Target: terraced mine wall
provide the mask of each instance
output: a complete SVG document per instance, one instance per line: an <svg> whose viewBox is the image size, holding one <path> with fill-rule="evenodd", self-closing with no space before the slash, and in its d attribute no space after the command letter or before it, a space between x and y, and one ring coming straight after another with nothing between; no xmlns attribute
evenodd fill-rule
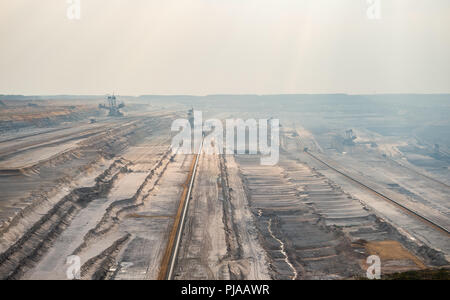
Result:
<svg viewBox="0 0 450 300"><path fill-rule="evenodd" d="M1 279L17 279L29 268L33 266L33 261L37 261L44 251L63 230L80 209L92 200L106 194L110 190L113 183L117 178L120 172L127 170L124 168L125 164L123 160L116 160L109 169L96 178L96 184L92 187L86 187L75 189L57 203L28 230L24 234L20 239L0 255L0 269Z"/></svg>
<svg viewBox="0 0 450 300"><path fill-rule="evenodd" d="M261 242L268 256L272 279L334 279L364 276L366 267L365 260L381 244L388 251L382 255L384 273L414 269L420 270L428 266L442 266L448 263L443 254L424 245L418 245L399 233L395 228L378 217L370 210L324 177L307 166L285 158L278 167L269 168L259 166L257 158L249 156L238 156L237 161L240 166L251 208L255 216Z"/></svg>
<svg viewBox="0 0 450 300"><path fill-rule="evenodd" d="M4 206L1 211L0 240L0 279L19 279L32 268L52 246L54 242L80 212L95 199L100 199L107 196L115 182L130 172L129 168L133 168L133 164L122 156L124 151L152 133L159 126L163 128L169 128L170 118L141 118L139 119L127 119L107 129L101 130L93 136L80 140L76 147L46 161L40 162L14 174L3 173L0 177L0 185L8 187L5 200L12 201L10 206ZM110 211L116 211L115 207L120 207L118 214L139 204L139 196L143 189L138 189L136 197L117 205ZM92 278L104 278L99 272L104 263L92 274ZM110 252L106 257L111 257L111 253L115 251L111 247ZM120 245L126 240L119 240L116 246ZM165 155L165 159L170 161L170 156Z"/></svg>

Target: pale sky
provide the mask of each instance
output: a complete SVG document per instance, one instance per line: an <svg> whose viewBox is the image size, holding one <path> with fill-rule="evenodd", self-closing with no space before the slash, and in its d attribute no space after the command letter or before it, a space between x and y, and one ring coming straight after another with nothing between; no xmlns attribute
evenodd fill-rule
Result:
<svg viewBox="0 0 450 300"><path fill-rule="evenodd" d="M0 0L0 94L103 94L115 92L124 95L155 94L219 94L340 93L450 93L450 0L381 0L381 20L370 20L366 15L367 0L81 0L81 20L67 19L67 0Z"/></svg>

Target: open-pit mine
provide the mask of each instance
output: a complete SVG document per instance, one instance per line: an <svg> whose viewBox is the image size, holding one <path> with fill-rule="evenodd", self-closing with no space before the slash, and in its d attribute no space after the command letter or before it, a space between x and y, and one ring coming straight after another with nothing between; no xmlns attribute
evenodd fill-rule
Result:
<svg viewBox="0 0 450 300"><path fill-rule="evenodd" d="M0 96L0 279L102 279L109 280L150 279L250 280L355 279L366 278L371 256L379 257L381 276L409 271L449 269L450 251L450 95L398 95L370 96L326 95L218 96L186 96L51 96ZM205 147L222 147L219 143L201 144L191 154L176 150L171 143L178 131L172 131L172 123L179 118L191 121L193 111L202 111L204 119L279 119L279 159L274 165L261 164L262 153L215 151L206 151ZM204 141L210 132L203 132Z"/></svg>

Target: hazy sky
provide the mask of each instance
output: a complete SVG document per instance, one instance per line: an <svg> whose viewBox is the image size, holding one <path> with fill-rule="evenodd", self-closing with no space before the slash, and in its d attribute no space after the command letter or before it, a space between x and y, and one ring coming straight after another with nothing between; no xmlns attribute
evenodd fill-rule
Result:
<svg viewBox="0 0 450 300"><path fill-rule="evenodd" d="M450 0L381 0L381 20L370 20L367 16L367 0L85 0L81 0L81 20L67 19L67 0L0 0L0 94L104 94L114 92L124 95L153 94L176 94L253 93L262 94L287 93L450 93Z"/></svg>

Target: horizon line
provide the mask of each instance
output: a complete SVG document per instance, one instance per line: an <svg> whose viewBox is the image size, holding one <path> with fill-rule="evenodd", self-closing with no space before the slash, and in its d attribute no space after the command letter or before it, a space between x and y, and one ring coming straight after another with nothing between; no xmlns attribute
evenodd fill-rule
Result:
<svg viewBox="0 0 450 300"><path fill-rule="evenodd" d="M266 94L250 93L235 94L231 93L230 94L226 93L208 94L203 95L195 94L141 94L137 95L125 94L121 94L115 93L116 96L125 97L135 97L135 98L152 96L155 97L199 97L226 96L289 96L306 95L310 96L323 95L333 95L356 96L378 96L401 95L450 95L450 92L415 93L370 93L341 93L337 92L335 93L270 93ZM102 97L112 95L111 93L99 94L69 94L65 93L57 94L4 94L0 93L0 97L65 97L69 96L84 97Z"/></svg>

